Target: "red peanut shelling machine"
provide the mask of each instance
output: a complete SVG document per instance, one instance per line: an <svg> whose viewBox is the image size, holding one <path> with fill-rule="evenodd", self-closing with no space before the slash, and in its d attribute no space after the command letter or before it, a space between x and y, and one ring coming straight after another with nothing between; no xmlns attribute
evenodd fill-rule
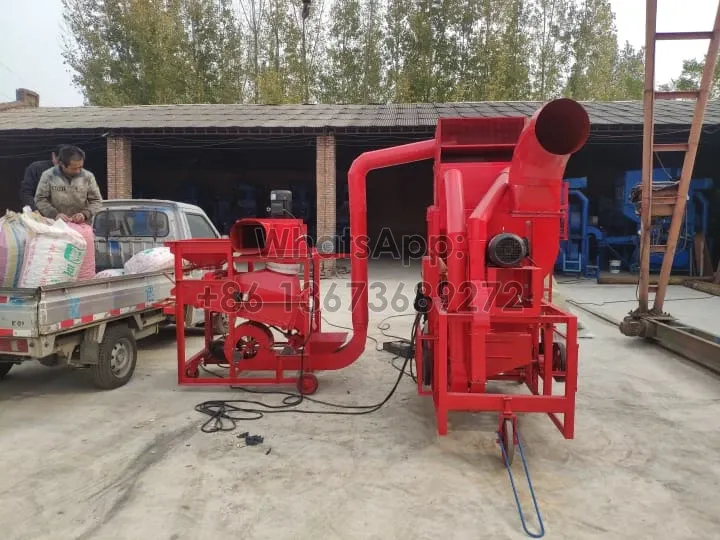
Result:
<svg viewBox="0 0 720 540"><path fill-rule="evenodd" d="M289 192L273 192L269 218L237 220L228 239L207 239L167 242L175 255L178 382L183 385L296 385L301 394L313 394L319 386L314 372L339 370L355 362L365 350L368 331L368 263L366 177L371 170L425 160L434 159L434 201L427 211L427 250L422 260L422 275L416 289L413 345L418 394L433 396L438 434L447 434L449 411L493 412L498 415L498 432L505 464L509 467L518 439L516 419L518 413L546 413L567 440L573 438L578 361L577 319L551 303L551 273L558 253L563 220L562 181L567 159L584 145L589 133L589 119L584 107L571 99L558 99L545 104L532 117L440 118L434 139L363 153L353 163L348 174L349 189L352 334L324 331L321 321L319 276L322 254L308 244L306 225L289 212ZM207 321L217 314L227 315L226 335L216 340L211 325L206 325L204 349L186 359L183 315L187 306L204 309ZM200 367L213 364L227 368L225 378L200 376ZM198 280L182 275L186 264L207 269ZM523 391L507 382L524 383Z"/></svg>

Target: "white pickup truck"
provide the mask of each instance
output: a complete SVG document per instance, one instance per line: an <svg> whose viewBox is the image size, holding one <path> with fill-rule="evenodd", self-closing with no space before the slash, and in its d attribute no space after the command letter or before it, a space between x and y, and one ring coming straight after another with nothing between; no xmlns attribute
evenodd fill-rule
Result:
<svg viewBox="0 0 720 540"><path fill-rule="evenodd" d="M113 389L126 384L134 373L137 357L137 341L158 332L160 326L174 323L174 310L171 292L174 281L174 271L170 271L92 279L29 289L13 288L0 288L0 379L5 377L13 365L35 359L48 366L67 364L80 368L89 368L96 386L103 389ZM197 238L219 238L220 234L201 208L189 204L157 200L104 200L102 211L93 218L97 271L120 267L136 253L152 247L162 246L167 240ZM202 310L187 310L185 324L191 326L204 323ZM223 320L213 321L218 334L222 331Z"/></svg>

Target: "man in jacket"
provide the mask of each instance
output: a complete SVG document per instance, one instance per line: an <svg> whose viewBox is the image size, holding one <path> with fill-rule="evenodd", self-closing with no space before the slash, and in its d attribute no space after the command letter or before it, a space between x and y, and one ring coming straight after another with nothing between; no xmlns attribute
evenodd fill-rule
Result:
<svg viewBox="0 0 720 540"><path fill-rule="evenodd" d="M53 219L61 219L78 223L88 222L101 208L102 197L93 173L83 168L85 155L81 149L73 146L64 146L59 153L56 166L43 172L41 176L35 196L36 207L43 216Z"/></svg>
<svg viewBox="0 0 720 540"><path fill-rule="evenodd" d="M35 202L35 195L39 182L41 176L44 171L57 165L57 160L60 150L65 145L59 145L52 150L51 155L51 160L43 160L32 162L25 170L23 179L20 188L19 195L21 207L28 206L34 211L37 210Z"/></svg>

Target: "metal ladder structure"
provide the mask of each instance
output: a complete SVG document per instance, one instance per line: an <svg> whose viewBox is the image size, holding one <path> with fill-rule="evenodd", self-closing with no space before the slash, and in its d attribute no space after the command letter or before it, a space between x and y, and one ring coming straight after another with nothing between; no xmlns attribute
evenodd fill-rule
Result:
<svg viewBox="0 0 720 540"><path fill-rule="evenodd" d="M657 0L646 0L646 25L643 144L641 208L639 306L624 319L620 325L621 332L626 335L653 338L665 347L685 355L689 352L696 358L690 358L720 372L720 338L678 323L673 317L663 311L663 307L682 223L684 218L689 187L692 176L706 109L720 45L720 1L712 30L695 32L657 32ZM658 41L673 41L678 40L710 40L699 88L688 91L655 91L655 67L656 45ZM654 144L654 108L656 99L696 99L688 142L676 144ZM674 189L653 193L652 174L655 154L660 152L684 152L684 159L680 179ZM666 244L652 245L651 231L653 218L672 216ZM661 270L656 285L650 285L650 256L652 252L664 253ZM654 301L651 309L649 303L650 292L654 292Z"/></svg>

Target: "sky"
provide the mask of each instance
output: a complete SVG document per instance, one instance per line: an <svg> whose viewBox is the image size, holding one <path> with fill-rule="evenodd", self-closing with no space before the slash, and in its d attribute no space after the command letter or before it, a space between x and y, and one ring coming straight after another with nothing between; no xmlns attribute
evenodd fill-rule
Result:
<svg viewBox="0 0 720 540"><path fill-rule="evenodd" d="M41 106L81 106L83 101L82 93L73 86L71 74L63 62L62 54L61 0L34 0L12 1L6 0L0 20L0 102L15 100L15 89L21 87L28 88L39 93ZM657 31L711 31L718 0L658 0ZM681 72L683 58L702 58L706 51L708 41L691 41L659 42L656 55L656 84L666 83ZM610 0L616 15L616 25L620 44L628 41L637 48L644 46L645 0Z"/></svg>

